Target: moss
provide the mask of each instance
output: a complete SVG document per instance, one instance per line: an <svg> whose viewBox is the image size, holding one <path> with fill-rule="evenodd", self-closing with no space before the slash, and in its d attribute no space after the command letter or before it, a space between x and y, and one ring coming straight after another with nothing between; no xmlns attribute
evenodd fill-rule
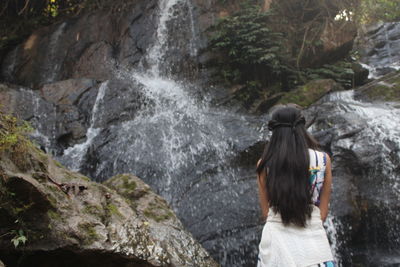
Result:
<svg viewBox="0 0 400 267"><path fill-rule="evenodd" d="M83 242L84 245L89 245L98 240L99 240L99 237L95 229L92 224L86 223L80 223L78 226L79 230L82 231L85 235Z"/></svg>
<svg viewBox="0 0 400 267"><path fill-rule="evenodd" d="M318 81L313 81L303 86L299 87L294 90L284 94L277 104L283 104L294 103L299 105L303 107L307 107L314 103L328 92L340 89L340 86L337 86L333 80L316 80Z"/></svg>
<svg viewBox="0 0 400 267"><path fill-rule="evenodd" d="M4 151L8 152L11 160L21 171L28 171L32 166L32 161L33 159L31 155L28 155L28 151L32 150L35 147L27 137L28 134L33 130L29 123L25 121L20 120L15 117L0 112L0 151Z"/></svg>
<svg viewBox="0 0 400 267"><path fill-rule="evenodd" d="M52 210L48 210L47 212L47 216L48 216L50 220L54 221L58 221L62 220L62 219L61 215L57 212Z"/></svg>
<svg viewBox="0 0 400 267"><path fill-rule="evenodd" d="M24 204L26 205L12 207L12 211L15 216L19 216L23 213L30 209L34 204L35 203L27 203L29 204Z"/></svg>
<svg viewBox="0 0 400 267"><path fill-rule="evenodd" d="M88 177L84 176L80 176L80 178L88 182L91 182L91 179Z"/></svg>
<svg viewBox="0 0 400 267"><path fill-rule="evenodd" d="M400 79L399 81L395 81L397 82L393 84L384 85L386 84L378 84L375 86L368 88L365 92L368 98L372 99L373 100L394 101L400 101Z"/></svg>
<svg viewBox="0 0 400 267"><path fill-rule="evenodd" d="M57 166L61 168L65 168L59 161L55 160L54 161L56 165Z"/></svg>
<svg viewBox="0 0 400 267"><path fill-rule="evenodd" d="M113 177L109 180L109 183L111 183L116 180L122 180L122 184L123 188L122 189L130 190L131 191L135 190L137 186L136 182L131 179L130 175L126 174L120 174Z"/></svg>
<svg viewBox="0 0 400 267"><path fill-rule="evenodd" d="M57 200L53 195L49 194L46 195L48 196L46 196L52 206L55 207L58 205L58 201Z"/></svg>
<svg viewBox="0 0 400 267"><path fill-rule="evenodd" d="M33 150L37 156L38 156L40 161L47 165L48 160L48 156L45 152L40 149L39 149L37 144L32 142L33 146L32 145Z"/></svg>
<svg viewBox="0 0 400 267"><path fill-rule="evenodd" d="M159 222L167 220L173 216L172 212L166 204L155 201L156 202L151 202L148 207L144 210L144 214L145 216L154 220L157 222Z"/></svg>
<svg viewBox="0 0 400 267"><path fill-rule="evenodd" d="M83 209L83 211L84 213L93 215L97 216L101 216L102 214L102 208L100 206L96 205L89 205L87 206Z"/></svg>
<svg viewBox="0 0 400 267"><path fill-rule="evenodd" d="M137 185L135 181L129 181L130 177L128 175L124 175L122 176L124 189L132 191L136 189Z"/></svg>
<svg viewBox="0 0 400 267"><path fill-rule="evenodd" d="M120 212L118 208L113 204L109 203L110 204L107 204L106 208L109 213L109 214L114 215L121 217L123 217L123 216Z"/></svg>

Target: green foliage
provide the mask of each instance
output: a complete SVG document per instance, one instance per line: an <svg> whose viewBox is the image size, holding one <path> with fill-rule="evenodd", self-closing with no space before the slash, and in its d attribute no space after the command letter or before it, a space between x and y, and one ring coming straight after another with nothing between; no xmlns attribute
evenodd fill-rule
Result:
<svg viewBox="0 0 400 267"><path fill-rule="evenodd" d="M400 18L400 1L396 0L362 0L359 9L355 11L358 19L361 24L370 23L380 21L386 22L391 21L398 21Z"/></svg>
<svg viewBox="0 0 400 267"><path fill-rule="evenodd" d="M243 83L252 82L255 84L266 85L272 79L278 79L288 68L286 63L287 57L287 53L284 49L284 37L282 33L276 32L267 27L267 23L271 13L260 11L260 6L247 3L243 5L241 10L233 15L223 18L215 25L211 28L212 34L210 41L210 48L215 51L221 54L222 58L216 63L220 70L219 74L223 81L230 83Z"/></svg>
<svg viewBox="0 0 400 267"><path fill-rule="evenodd" d="M16 249L20 244L26 245L25 244L27 240L27 237L25 235L23 230L21 229L19 230L14 230L12 231L14 235L14 236L11 240L11 241Z"/></svg>
<svg viewBox="0 0 400 267"><path fill-rule="evenodd" d="M334 64L326 64L319 68L311 68L305 69L302 73L306 78L306 80L327 79L331 79L339 83L345 88L353 88L354 72L352 68L352 63L345 61L340 61Z"/></svg>
<svg viewBox="0 0 400 267"><path fill-rule="evenodd" d="M0 151L5 150L17 150L22 146L27 145L28 140L26 138L27 134L32 131L32 127L25 121L21 121L11 115L0 113Z"/></svg>

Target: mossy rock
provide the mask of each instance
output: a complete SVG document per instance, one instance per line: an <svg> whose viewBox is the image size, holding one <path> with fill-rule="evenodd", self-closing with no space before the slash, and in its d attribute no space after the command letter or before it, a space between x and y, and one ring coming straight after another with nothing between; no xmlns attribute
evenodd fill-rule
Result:
<svg viewBox="0 0 400 267"><path fill-rule="evenodd" d="M124 217L120 211L119 210L117 206L111 203L109 203L108 205L107 203L106 209L108 213L108 214L117 216L122 217Z"/></svg>
<svg viewBox="0 0 400 267"><path fill-rule="evenodd" d="M123 195L128 201L130 206L140 214L144 215L149 220L157 222L162 222L171 219L176 221L176 217L166 201L162 198L154 193L151 188L136 176L129 174L120 174L111 178L103 183L112 189L116 190L119 194ZM107 210L112 214L118 215L117 211L108 205Z"/></svg>
<svg viewBox="0 0 400 267"><path fill-rule="evenodd" d="M358 98L364 99L372 101L381 101L400 102L400 72L396 72L398 73L388 75L379 80L366 85L357 90L356 94Z"/></svg>
<svg viewBox="0 0 400 267"><path fill-rule="evenodd" d="M289 92L284 94L278 102L278 104L284 104L293 103L301 106L305 108L316 102L316 101L329 92L343 90L341 86L333 80L329 79L325 79L319 80L312 81Z"/></svg>
<svg viewBox="0 0 400 267"><path fill-rule="evenodd" d="M78 225L78 229L83 233L84 237L83 243L86 245L89 245L98 240L99 240L99 236L96 231L93 225L92 225L88 223L81 223L79 224Z"/></svg>
<svg viewBox="0 0 400 267"><path fill-rule="evenodd" d="M137 177L133 175L129 174L120 174L114 176L108 180L104 182L105 185L115 190L120 194L127 198L132 202L135 202L135 200L139 199L145 195L151 190L149 186L142 181Z"/></svg>
<svg viewBox="0 0 400 267"><path fill-rule="evenodd" d="M148 218L155 220L157 222L161 222L169 219L173 217L173 213L169 207L166 202L160 201L158 200L160 199L154 199L154 201L149 203L147 207L144 211L144 215Z"/></svg>

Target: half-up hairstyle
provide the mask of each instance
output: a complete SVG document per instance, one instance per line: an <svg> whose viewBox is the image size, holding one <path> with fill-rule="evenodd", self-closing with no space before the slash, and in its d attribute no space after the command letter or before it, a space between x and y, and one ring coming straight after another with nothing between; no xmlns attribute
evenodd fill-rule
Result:
<svg viewBox="0 0 400 267"><path fill-rule="evenodd" d="M284 225L293 224L305 228L307 219L311 217L312 206L309 177L309 148L314 149L318 149L318 144L307 132L305 125L305 119L300 110L293 105L279 106L273 113L271 119L268 124L268 128L273 132L269 142L266 146L260 162L257 168L259 175L264 169L267 174L266 184L269 204L273 211L280 214Z"/></svg>

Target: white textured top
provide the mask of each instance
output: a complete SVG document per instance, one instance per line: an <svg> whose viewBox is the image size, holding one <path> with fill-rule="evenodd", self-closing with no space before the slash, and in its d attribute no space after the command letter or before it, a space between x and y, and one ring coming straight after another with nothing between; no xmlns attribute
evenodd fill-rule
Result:
<svg viewBox="0 0 400 267"><path fill-rule="evenodd" d="M334 261L325 230L323 227L319 208L314 206L311 219L308 222L306 228L295 226L284 226L281 220L281 216L271 211L268 216L267 221L263 229L261 241L259 245L259 256L258 267L304 267L328 261Z"/></svg>

